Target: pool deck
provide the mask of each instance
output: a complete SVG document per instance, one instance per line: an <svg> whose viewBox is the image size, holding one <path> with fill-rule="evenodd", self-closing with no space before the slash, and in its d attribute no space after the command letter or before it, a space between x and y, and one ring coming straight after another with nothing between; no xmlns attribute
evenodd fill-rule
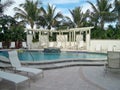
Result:
<svg viewBox="0 0 120 90"><path fill-rule="evenodd" d="M110 73L112 72L105 73L104 68L104 66L76 66L74 67L70 67L55 69L48 70L44 70L44 78L38 78L34 80L31 79L31 87L27 87L29 86L25 84L26 85L19 86L18 90L120 90L120 73ZM13 90L13 85L9 84L11 83L5 83L8 81L3 81L1 82L0 83L0 90Z"/></svg>
<svg viewBox="0 0 120 90"><path fill-rule="evenodd" d="M30 65L30 67L38 68L42 68L44 71L44 78L35 78L35 80L31 79L31 87L29 87L27 83L19 86L18 89L19 90L120 90L120 71L119 73L115 73L111 72L105 73L104 68L105 70L104 63L105 65L105 60L86 61L80 60L82 61L61 62L57 63L43 64L34 65ZM14 90L14 85L7 81L3 80L4 81L0 81L0 90ZM7 66L8 66L9 69L9 64L1 62L0 64L1 68L3 68ZM12 72L10 71L8 70L8 72ZM23 72L22 75L24 75Z"/></svg>

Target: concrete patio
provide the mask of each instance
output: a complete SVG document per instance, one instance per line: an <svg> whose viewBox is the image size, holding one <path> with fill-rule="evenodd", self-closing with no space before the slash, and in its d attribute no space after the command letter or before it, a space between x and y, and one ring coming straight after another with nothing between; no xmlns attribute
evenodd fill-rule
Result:
<svg viewBox="0 0 120 90"><path fill-rule="evenodd" d="M35 80L31 80L31 87L28 86L26 82L22 87L21 84L18 88L18 90L120 90L120 73L113 73L109 72L106 74L103 66L77 66L75 67L70 67L55 69L48 70L44 70L44 78L40 78L34 81ZM14 85L6 81L2 81L1 83L0 81L0 90L12 90L14 89Z"/></svg>

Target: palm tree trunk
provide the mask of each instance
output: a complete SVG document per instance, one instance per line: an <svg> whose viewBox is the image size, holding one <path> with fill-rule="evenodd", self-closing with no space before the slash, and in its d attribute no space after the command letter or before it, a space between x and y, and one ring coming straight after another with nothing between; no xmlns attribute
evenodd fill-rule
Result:
<svg viewBox="0 0 120 90"><path fill-rule="evenodd" d="M104 30L104 20L102 18L100 24L101 22L101 29Z"/></svg>

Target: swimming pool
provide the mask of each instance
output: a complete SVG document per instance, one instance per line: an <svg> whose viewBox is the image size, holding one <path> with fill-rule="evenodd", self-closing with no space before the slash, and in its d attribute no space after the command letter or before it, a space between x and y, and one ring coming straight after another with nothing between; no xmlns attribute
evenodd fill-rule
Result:
<svg viewBox="0 0 120 90"><path fill-rule="evenodd" d="M72 52L74 51L70 52L66 51L63 52L63 51L60 53L45 53L41 51L21 51L23 52L18 52L19 59L22 61L48 61L57 60L61 60L76 59L103 59L107 58L107 55L102 53L98 53L88 52ZM5 55L3 56L9 57L7 52L6 51L4 52L0 52L0 55Z"/></svg>

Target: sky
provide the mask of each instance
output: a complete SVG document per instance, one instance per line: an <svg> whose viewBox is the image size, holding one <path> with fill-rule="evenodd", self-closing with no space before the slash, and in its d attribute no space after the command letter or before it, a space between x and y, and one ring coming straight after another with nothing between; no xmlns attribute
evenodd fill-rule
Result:
<svg viewBox="0 0 120 90"><path fill-rule="evenodd" d="M71 15L69 11L70 10L72 10L76 7L81 7L83 12L84 12L88 9L92 11L92 7L91 6L87 1L89 1L93 3L95 6L96 4L96 0L39 0L42 2L42 6L45 8L46 8L48 4L53 5L56 7L56 13L59 12L60 12L65 16L69 16L71 19ZM6 9L4 14L11 15L9 16L14 16L15 13L13 9L15 7L19 7L19 4L24 3L25 3L25 0L13 0L15 3L10 7ZM115 0L110 0L110 2L113 2ZM106 24L106 26L110 25L108 24L110 23ZM37 0L32 0L35 1ZM111 23L114 24L116 23ZM1 0L3 1L5 0Z"/></svg>
<svg viewBox="0 0 120 90"><path fill-rule="evenodd" d="M95 3L96 0L41 0L42 4L42 5L44 8L47 7L48 3L51 5L54 5L56 8L56 13L59 12L61 12L63 15L71 17L71 15L69 11L69 10L73 10L74 8L79 6L82 7L82 11L84 12L88 9L92 9L91 8L90 4L87 3L87 1L89 1L93 3ZM10 7L6 9L5 14L9 15L14 16L15 13L13 9L15 7L19 7L19 3L20 4L25 2L25 0L13 0L15 3Z"/></svg>

